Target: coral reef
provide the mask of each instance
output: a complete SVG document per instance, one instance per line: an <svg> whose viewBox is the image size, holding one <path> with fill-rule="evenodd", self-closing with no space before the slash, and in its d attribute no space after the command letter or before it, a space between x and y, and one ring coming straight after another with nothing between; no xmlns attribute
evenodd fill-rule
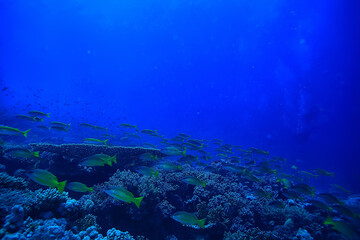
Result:
<svg viewBox="0 0 360 240"><path fill-rule="evenodd" d="M25 189L26 189L28 185L28 182L24 179L20 177L9 176L6 172L0 172L0 188L15 189L20 189L18 190Z"/></svg>
<svg viewBox="0 0 360 240"><path fill-rule="evenodd" d="M5 221L4 228L5 228L7 232L14 232L18 231L22 227L24 219L24 210L21 206L17 205L16 205L11 209L11 213L10 214L6 216Z"/></svg>
<svg viewBox="0 0 360 240"><path fill-rule="evenodd" d="M135 240L128 232L124 232L117 230L113 228L107 231L107 235L105 237L98 232L97 226L91 226L84 230L76 234L69 230L66 230L67 221L64 219L58 219L54 218L46 220L34 220L30 217L21 223L26 227L23 230L16 233L6 233L2 232L3 237L2 239L10 240L15 239L26 239L49 240L118 240L122 239L127 240Z"/></svg>
<svg viewBox="0 0 360 240"><path fill-rule="evenodd" d="M139 215L146 215L148 221L162 225L167 225L176 233L176 223L169 223L169 217L176 211L180 209L195 213L200 218L207 218L206 229L212 229L214 236L220 236L222 231L229 230L224 236L228 239L248 239L247 236L257 236L253 239L289 239L289 235L296 240L301 234L302 238L308 238L318 230L321 223L315 221L311 214L298 204L280 209L269 206L270 199L255 198L250 187L252 184L240 178L226 177L216 173L203 172L189 166L184 166L182 171L161 173L158 178L142 176L135 172L127 170L118 170L107 182L94 186L95 191L88 196L94 203L96 212L108 211L113 212L120 212L129 221L139 221ZM144 196L141 208L135 212L133 205L116 201L102 191L110 186L120 186L130 190L136 196ZM186 176L195 176L207 181L206 187L189 185L181 180ZM272 186L265 182L257 186L266 185L268 191L272 191L273 197L277 195L277 185L274 181ZM127 229L137 234L144 234L141 230L128 226ZM186 239L186 234L178 232L179 239ZM153 230L154 236L162 236L161 231ZM121 224L121 220L112 219L112 223ZM297 231L305 226L306 233ZM100 214L100 222L106 222ZM110 226L99 224L105 229Z"/></svg>
<svg viewBox="0 0 360 240"><path fill-rule="evenodd" d="M244 168L229 167L230 160L214 162L205 168L187 161L177 162L182 167L171 170L143 161L138 157L143 153L148 152L161 157L162 153L155 149L120 147L112 147L84 144L65 144L61 145L45 144L31 144L32 148L41 152L39 156L47 160L47 165L60 181L81 181L92 187L92 191L84 193L67 190L61 193L55 188L49 188L34 182L30 184L24 170L18 168L12 176L5 172L0 172L0 214L2 227L0 235L3 239L64 239L85 240L94 239L100 240L121 239L135 240L148 239L229 239L277 239L284 240L341 239L341 234L322 224L328 213L325 209L318 209L305 201L309 199L305 194L300 197L285 197L284 193L288 191L285 186L277 181L278 177L266 170L256 172L256 176ZM113 166L83 168L78 164L82 157L102 153L118 156L118 163ZM143 197L138 209L131 201L120 201L104 191L115 187L121 187L130 191L134 198ZM206 219L203 230L197 225L180 224L172 219L173 214L179 211L191 212L197 219ZM135 170L144 164L160 172L155 176L146 176ZM359 198L353 195L346 204L354 209L358 206ZM206 184L199 184L183 181L190 177ZM335 211L331 215L341 217L340 213ZM129 231L123 232L115 228Z"/></svg>

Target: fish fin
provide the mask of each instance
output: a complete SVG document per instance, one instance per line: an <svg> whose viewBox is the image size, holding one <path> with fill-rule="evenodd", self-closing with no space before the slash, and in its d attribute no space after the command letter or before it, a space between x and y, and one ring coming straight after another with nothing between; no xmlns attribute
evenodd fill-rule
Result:
<svg viewBox="0 0 360 240"><path fill-rule="evenodd" d="M312 189L311 196L314 197L315 195L315 187L312 187Z"/></svg>
<svg viewBox="0 0 360 240"><path fill-rule="evenodd" d="M34 169L37 169L38 165L40 162L41 161L37 161L34 165Z"/></svg>
<svg viewBox="0 0 360 240"><path fill-rule="evenodd" d="M104 163L108 165L111 167L112 167L112 160L110 157L107 161L107 162Z"/></svg>
<svg viewBox="0 0 360 240"><path fill-rule="evenodd" d="M187 151L186 147L182 153L183 157L186 157L186 149Z"/></svg>
<svg viewBox="0 0 360 240"><path fill-rule="evenodd" d="M203 219L199 220L198 219L198 224L203 230L204 228L206 218Z"/></svg>
<svg viewBox="0 0 360 240"><path fill-rule="evenodd" d="M110 196L115 198L116 199L113 195L111 191L109 190L104 190L104 192ZM117 200L118 200L118 199L117 198Z"/></svg>
<svg viewBox="0 0 360 240"><path fill-rule="evenodd" d="M103 141L104 145L108 146L107 145L107 141L110 139L107 139Z"/></svg>
<svg viewBox="0 0 360 240"><path fill-rule="evenodd" d="M42 123L44 121L42 117L40 120Z"/></svg>
<svg viewBox="0 0 360 240"><path fill-rule="evenodd" d="M66 181L67 183L66 179L65 181L61 182L60 181L57 187L57 188L61 194L63 192L66 185Z"/></svg>
<svg viewBox="0 0 360 240"><path fill-rule="evenodd" d="M35 151L34 153L33 151L33 156L35 157L39 157L39 151Z"/></svg>
<svg viewBox="0 0 360 240"><path fill-rule="evenodd" d="M325 220L323 224L326 225L333 225L334 223L331 217L331 216L328 215Z"/></svg>
<svg viewBox="0 0 360 240"><path fill-rule="evenodd" d="M158 156L156 154L154 158L155 160L156 162L158 160Z"/></svg>
<svg viewBox="0 0 360 240"><path fill-rule="evenodd" d="M27 135L30 131L32 129L29 129L23 132L24 137L27 137Z"/></svg>
<svg viewBox="0 0 360 240"><path fill-rule="evenodd" d="M160 171L156 171L154 174L155 178L158 178L159 172Z"/></svg>
<svg viewBox="0 0 360 240"><path fill-rule="evenodd" d="M112 162L115 162L113 163L117 164L116 155L114 155L114 156L110 158Z"/></svg>
<svg viewBox="0 0 360 240"><path fill-rule="evenodd" d="M134 202L138 209L140 206L141 202L143 198L144 197L137 197L139 198L134 198L133 202Z"/></svg>

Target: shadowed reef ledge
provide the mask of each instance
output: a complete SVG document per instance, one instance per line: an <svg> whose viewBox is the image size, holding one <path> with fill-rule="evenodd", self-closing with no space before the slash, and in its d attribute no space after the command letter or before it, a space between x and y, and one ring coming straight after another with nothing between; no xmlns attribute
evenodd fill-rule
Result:
<svg viewBox="0 0 360 240"><path fill-rule="evenodd" d="M137 147L115 146L109 146L90 144L61 144L61 145L45 143L31 143L30 145L35 151L46 152L55 153L61 156L78 159L80 159L96 154L100 153L110 155L110 156L117 155L118 160L125 160L138 159L140 155L146 153L150 153L158 156L159 157L163 157L167 156L156 149Z"/></svg>

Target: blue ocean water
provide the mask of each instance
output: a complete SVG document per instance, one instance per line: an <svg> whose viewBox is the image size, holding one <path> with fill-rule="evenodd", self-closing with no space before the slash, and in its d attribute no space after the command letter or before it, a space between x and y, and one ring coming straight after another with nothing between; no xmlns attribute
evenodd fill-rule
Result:
<svg viewBox="0 0 360 240"><path fill-rule="evenodd" d="M108 142L110 146L144 147L144 143L154 144L161 150L169 146L160 144L162 138L172 138L183 132L207 145L215 138L245 151L253 147L269 152L269 156L284 157L294 176L300 171L312 172L317 167L334 173L334 177L314 177L307 182L319 192L328 192L331 184L337 184L357 195L360 191L360 165L358 154L360 148L359 61L359 3L336 0L304 1L247 1L233 0L225 1L181 0L159 1L127 1L123 0L91 1L47 1L3 0L0 4L0 125L26 130L31 129L27 137L5 135L0 137L5 144L20 145L33 143L68 144L83 143L83 138L109 139L104 133L114 135ZM121 127L122 123L136 125L140 130L147 129L156 130L162 137L154 137ZM71 124L68 131L44 130L37 126L51 127L51 120ZM24 120L16 115L29 115L29 110L50 113L50 118ZM215 146L203 149L213 159L204 159L204 165L221 160ZM82 122L103 127L106 131L99 131L81 126ZM19 166L5 163L8 174L12 175ZM125 130L142 137L128 136ZM135 235L147 235L140 231L131 233ZM210 234L203 239L217 239ZM162 234L149 237L154 240ZM114 226L123 231L129 229ZM108 175L102 181L109 181ZM74 195L77 200L82 195ZM49 168L52 173L58 170Z"/></svg>

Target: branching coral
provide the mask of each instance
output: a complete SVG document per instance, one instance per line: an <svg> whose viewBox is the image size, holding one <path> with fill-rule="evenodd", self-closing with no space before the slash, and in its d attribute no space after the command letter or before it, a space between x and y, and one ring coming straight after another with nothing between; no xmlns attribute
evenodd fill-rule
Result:
<svg viewBox="0 0 360 240"><path fill-rule="evenodd" d="M26 189L27 185L28 187L28 182L24 179L20 177L14 177L9 175L5 172L0 172L0 188L19 189Z"/></svg>

